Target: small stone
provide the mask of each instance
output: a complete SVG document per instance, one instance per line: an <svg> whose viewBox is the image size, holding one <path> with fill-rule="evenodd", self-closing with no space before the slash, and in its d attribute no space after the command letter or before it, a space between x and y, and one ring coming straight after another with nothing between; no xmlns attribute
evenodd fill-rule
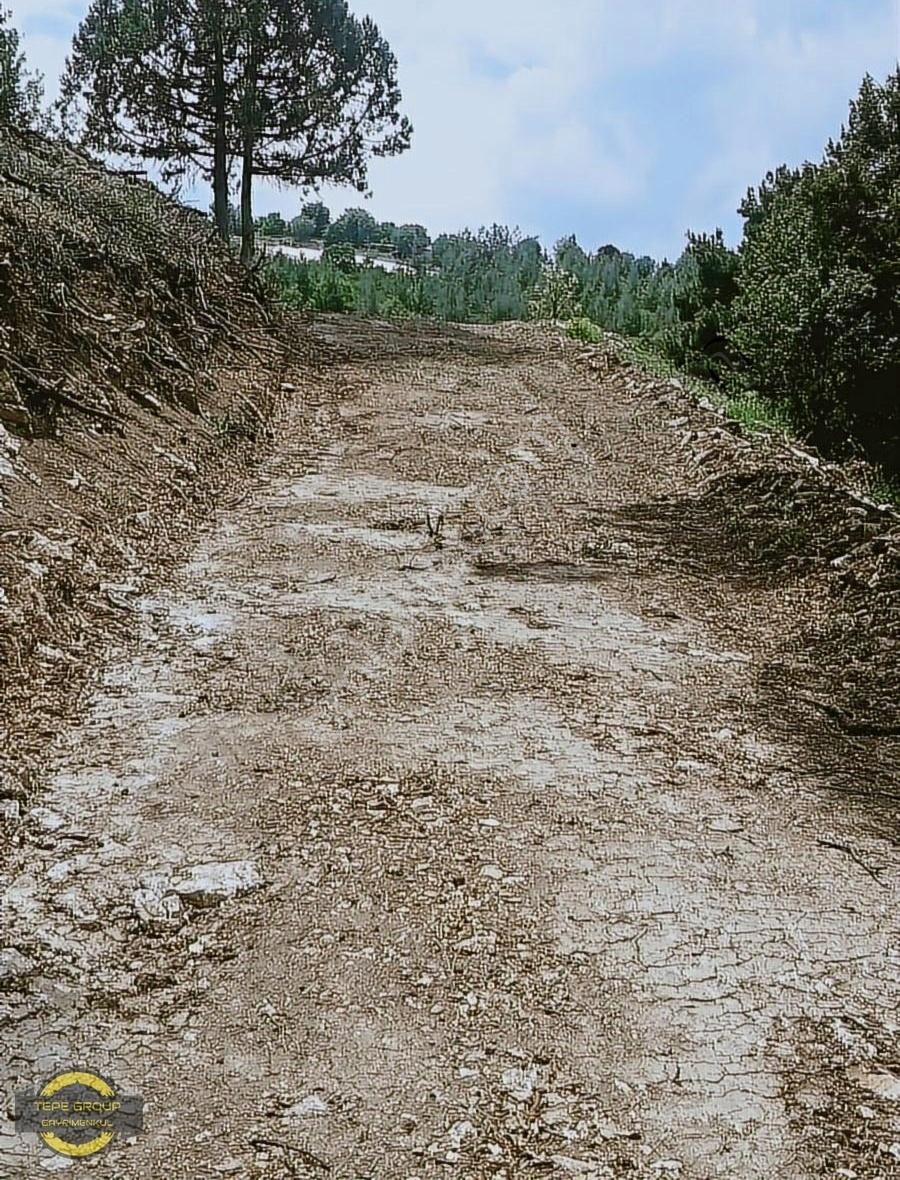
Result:
<svg viewBox="0 0 900 1180"><path fill-rule="evenodd" d="M36 823L40 830L47 832L52 832L57 831L66 826L66 819L58 813L48 808L39 806L31 809L28 814Z"/></svg>
<svg viewBox="0 0 900 1180"><path fill-rule="evenodd" d="M675 763L675 770L687 773L700 772L706 769L705 765L699 761L691 759L682 759Z"/></svg>
<svg viewBox="0 0 900 1180"><path fill-rule="evenodd" d="M588 1174L596 1171L596 1164L591 1162L559 1154L551 1157L552 1162L559 1168L568 1174L585 1176Z"/></svg>
<svg viewBox="0 0 900 1180"><path fill-rule="evenodd" d="M472 1123L466 1120L456 1122L449 1130L448 1137L456 1150L461 1146L464 1140L476 1134L476 1129Z"/></svg>
<svg viewBox="0 0 900 1180"><path fill-rule="evenodd" d="M169 891L171 880L166 874L146 874L141 880L142 887L135 891L132 899L134 909L140 921L149 926L170 925L177 921L182 910L181 900Z"/></svg>
<svg viewBox="0 0 900 1180"><path fill-rule="evenodd" d="M497 940L497 934L493 931L485 931L476 934L455 944L455 948L469 954L475 954L481 952L492 952L495 948Z"/></svg>
<svg viewBox="0 0 900 1180"><path fill-rule="evenodd" d="M743 831L743 824L737 820L724 816L720 816L710 821L709 827L711 831L722 833L733 833Z"/></svg>
<svg viewBox="0 0 900 1180"><path fill-rule="evenodd" d="M328 1103L316 1095L312 1094L306 1096L285 1111L281 1118L287 1121L304 1118L325 1116L329 1113Z"/></svg>
<svg viewBox="0 0 900 1180"><path fill-rule="evenodd" d="M132 1022L129 1028L131 1033L135 1035L146 1036L157 1036L162 1032L162 1028L158 1021L148 1016L141 1016Z"/></svg>
<svg viewBox="0 0 900 1180"><path fill-rule="evenodd" d="M16 437L12 435L0 424L0 450L10 455L15 456L19 452L21 445L20 441Z"/></svg>
<svg viewBox="0 0 900 1180"><path fill-rule="evenodd" d="M407 1113L403 1113L400 1117L398 1126L403 1133L410 1134L418 1127L418 1119L414 1115Z"/></svg>
<svg viewBox="0 0 900 1180"><path fill-rule="evenodd" d="M561 1106L554 1106L544 1111L541 1115L541 1120L543 1124L549 1127L559 1127L571 1122L571 1115L567 1106L563 1105Z"/></svg>
<svg viewBox="0 0 900 1180"><path fill-rule="evenodd" d="M505 874L502 869L494 865L487 865L482 868L481 875L486 878L497 881L502 880Z"/></svg>
<svg viewBox="0 0 900 1180"><path fill-rule="evenodd" d="M40 533L35 533L29 547L46 559L68 562L72 561L74 556L72 541L55 541Z"/></svg>
<svg viewBox="0 0 900 1180"><path fill-rule="evenodd" d="M527 1069L515 1067L505 1070L501 1076L501 1083L503 1087L515 1100L524 1102L531 1098L540 1078L540 1070L535 1066L531 1066Z"/></svg>

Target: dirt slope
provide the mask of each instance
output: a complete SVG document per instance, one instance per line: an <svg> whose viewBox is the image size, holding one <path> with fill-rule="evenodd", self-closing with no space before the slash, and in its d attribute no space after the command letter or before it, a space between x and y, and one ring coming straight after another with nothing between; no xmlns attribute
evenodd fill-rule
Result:
<svg viewBox="0 0 900 1180"><path fill-rule="evenodd" d="M899 1174L896 739L852 733L804 697L804 647L829 608L827 583L795 576L750 577L737 558L743 539L724 529L717 559L677 538L695 534L703 512L677 390L659 390L625 371L599 381L552 339L517 329L437 332L321 319L313 331L336 365L278 423L279 447L166 582L146 588L132 634L111 655L85 717L52 747L45 802L7 871L7 935L24 957L4 959L1 1017L7 1091L77 1060L146 1098L146 1133L83 1166L118 1180L471 1177L893 1177ZM3 1125L3 1176L24 1177L61 1165ZM232 876L196 866L248 861Z"/></svg>
<svg viewBox="0 0 900 1180"><path fill-rule="evenodd" d="M0 694L0 799L16 795L6 778L26 779L29 760L39 759L72 692L88 673L95 651L118 617L127 617L130 583L168 560L197 517L208 513L216 486L236 480L243 445L265 433L264 418L277 400L286 369L283 349L257 279L247 274L223 245L211 240L209 220L167 198L147 182L110 172L70 147L34 134L0 130Z"/></svg>

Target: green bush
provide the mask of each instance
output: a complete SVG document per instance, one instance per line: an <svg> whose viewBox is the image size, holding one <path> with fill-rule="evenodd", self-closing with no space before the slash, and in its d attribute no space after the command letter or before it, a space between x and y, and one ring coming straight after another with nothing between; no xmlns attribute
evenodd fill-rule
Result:
<svg viewBox="0 0 900 1180"><path fill-rule="evenodd" d="M597 344L603 341L603 331L587 317L580 317L570 321L567 327L567 335L571 338L579 340L586 343Z"/></svg>
<svg viewBox="0 0 900 1180"><path fill-rule="evenodd" d="M532 319L556 321L580 317L581 313L579 282L576 276L558 263L552 263L544 266L529 304L529 312Z"/></svg>
<svg viewBox="0 0 900 1180"><path fill-rule="evenodd" d="M354 274L358 269L358 265L354 246L346 243L328 243L324 248L322 255L322 261L325 266L329 266L346 274Z"/></svg>
<svg viewBox="0 0 900 1180"><path fill-rule="evenodd" d="M734 304L733 340L745 358L750 383L771 399L782 404L821 448L841 456L860 451L893 472L900 468L900 80L900 70L881 85L866 77L838 142L830 143L821 164L770 174L758 191L749 193L741 209L746 221L741 257L740 290Z"/></svg>

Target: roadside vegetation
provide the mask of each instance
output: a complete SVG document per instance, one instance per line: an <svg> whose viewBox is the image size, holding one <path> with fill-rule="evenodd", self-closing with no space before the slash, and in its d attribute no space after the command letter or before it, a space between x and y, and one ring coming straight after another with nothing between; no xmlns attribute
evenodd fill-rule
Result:
<svg viewBox="0 0 900 1180"><path fill-rule="evenodd" d="M684 252L675 262L635 256L609 244L589 253L571 236L547 252L538 241L502 226L429 238L417 234L415 249L393 250L390 229L356 209L320 226L319 241L327 248L321 261L273 260L269 273L286 304L295 307L378 316L431 316L461 322L539 319L570 322L570 334L590 342L612 332L639 347L641 363L708 381L711 394L742 422L804 437L832 458L864 458L883 469L882 489L895 496L900 464L900 71L880 83L866 76L839 136L828 144L821 160L798 168L779 167L748 193L742 204L743 236L737 250L729 247L720 231L689 234ZM340 241L402 260L405 268L388 274L368 259L358 263L352 251L336 256L328 250ZM307 212L285 225L292 240L307 242Z"/></svg>

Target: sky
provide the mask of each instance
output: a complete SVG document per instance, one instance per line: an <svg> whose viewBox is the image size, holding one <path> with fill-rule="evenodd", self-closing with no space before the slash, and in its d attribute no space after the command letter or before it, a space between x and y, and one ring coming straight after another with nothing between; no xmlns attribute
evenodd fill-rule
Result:
<svg viewBox="0 0 900 1180"><path fill-rule="evenodd" d="M347 189L323 189L322 197L334 212L360 204L380 220L422 223L433 233L500 222L539 236L546 246L573 232L587 250L609 242L640 255L676 258L689 230L722 228L731 243L739 241L741 222L736 210L746 190L778 165L819 158L828 138L837 134L865 72L883 79L900 59L900 0L743 0L734 6L701 0L350 0L353 12L371 15L397 55L404 110L414 125L413 146L403 156L373 161L369 171L370 199ZM12 10L30 66L43 72L52 96L75 30L85 10L85 0L12 0ZM299 212L303 193L259 184L254 199L259 214L278 209L288 218ZM184 195L207 209L207 192L195 189Z"/></svg>

